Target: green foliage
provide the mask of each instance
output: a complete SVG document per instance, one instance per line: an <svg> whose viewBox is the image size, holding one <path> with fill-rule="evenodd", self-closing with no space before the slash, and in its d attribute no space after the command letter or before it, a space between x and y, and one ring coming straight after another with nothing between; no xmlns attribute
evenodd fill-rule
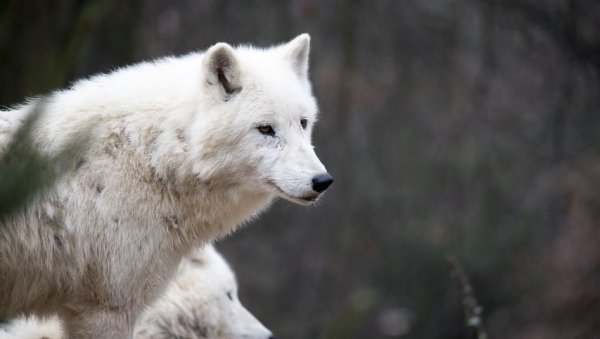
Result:
<svg viewBox="0 0 600 339"><path fill-rule="evenodd" d="M81 146L86 143L80 138L70 143L55 155L42 154L35 146L35 142L32 136L32 132L35 128L35 124L43 113L44 102L39 100L33 107L22 125L13 137L0 159L0 216L7 215L27 204L33 197L49 187L56 181L59 176L67 172L73 154L80 150Z"/></svg>

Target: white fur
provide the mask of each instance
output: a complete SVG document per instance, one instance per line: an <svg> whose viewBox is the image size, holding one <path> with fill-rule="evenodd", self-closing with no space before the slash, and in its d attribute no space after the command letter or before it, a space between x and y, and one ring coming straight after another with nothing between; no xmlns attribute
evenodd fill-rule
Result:
<svg viewBox="0 0 600 339"><path fill-rule="evenodd" d="M45 319L41 319L32 315L31 317L21 317L12 321L6 325L0 325L0 339L66 339L62 330L60 320L55 316Z"/></svg>
<svg viewBox="0 0 600 339"><path fill-rule="evenodd" d="M225 260L210 244L198 250L190 257L182 260L176 277L170 284L166 292L141 315L136 324L134 339L166 339L170 338L207 339L271 339L273 334L259 322L241 303L237 295L237 283L233 272ZM33 316L19 318L0 328L0 339L65 339L61 323L57 317L43 320Z"/></svg>
<svg viewBox="0 0 600 339"><path fill-rule="evenodd" d="M43 113L32 133L41 152L53 154L84 135L90 139L89 145L74 156L72 170L22 211L0 221L0 317L10 317L19 313L60 314L71 338L126 338L131 336L135 320L144 307L153 301L173 275L182 257L202 244L228 233L266 208L276 195L307 205L319 195L311 189L311 179L326 171L311 147L311 130L316 119L317 109L306 74L309 43L309 35L302 35L286 44L267 49L231 46L220 43L201 53L143 63L77 82L69 89L54 93L44 101ZM0 139L7 140L36 101L0 114ZM270 124L276 132L274 136L261 134L257 127ZM299 125L302 117L309 121L306 130Z"/></svg>

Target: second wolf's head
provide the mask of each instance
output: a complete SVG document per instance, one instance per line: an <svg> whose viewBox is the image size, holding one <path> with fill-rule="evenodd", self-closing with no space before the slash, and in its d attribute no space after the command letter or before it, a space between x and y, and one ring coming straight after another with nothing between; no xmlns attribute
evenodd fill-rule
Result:
<svg viewBox="0 0 600 339"><path fill-rule="evenodd" d="M191 257L184 259L181 263L176 277L162 297L150 307L138 321L136 325L136 339L157 338L192 338L233 339L243 338L252 339L270 339L274 338L271 332L242 305L238 297L237 284L234 273L225 260L210 244L203 248L196 251Z"/></svg>

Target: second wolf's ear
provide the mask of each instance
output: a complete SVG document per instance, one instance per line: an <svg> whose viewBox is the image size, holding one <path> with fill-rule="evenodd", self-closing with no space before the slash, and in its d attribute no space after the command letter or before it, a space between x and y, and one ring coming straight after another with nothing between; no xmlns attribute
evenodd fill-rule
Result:
<svg viewBox="0 0 600 339"><path fill-rule="evenodd" d="M308 74L308 63L310 48L310 36L305 33L298 36L289 42L284 46L285 56L291 63L294 71L302 78L307 78Z"/></svg>
<svg viewBox="0 0 600 339"><path fill-rule="evenodd" d="M208 49L204 57L203 63L207 84L209 86L216 86L226 96L235 93L241 89L239 64L233 48L229 45L225 43L218 43Z"/></svg>

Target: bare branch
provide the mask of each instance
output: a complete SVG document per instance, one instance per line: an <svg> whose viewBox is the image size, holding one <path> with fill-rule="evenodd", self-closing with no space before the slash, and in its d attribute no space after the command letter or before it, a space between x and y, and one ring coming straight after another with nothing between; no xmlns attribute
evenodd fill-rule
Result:
<svg viewBox="0 0 600 339"><path fill-rule="evenodd" d="M484 327L482 319L482 314L483 308L478 303L474 295L474 292L472 286L464 269L458 260L453 256L448 256L447 259L450 269L451 276L456 280L461 292L461 300L463 307L467 327L474 329L477 339L484 339L488 338L487 334Z"/></svg>

